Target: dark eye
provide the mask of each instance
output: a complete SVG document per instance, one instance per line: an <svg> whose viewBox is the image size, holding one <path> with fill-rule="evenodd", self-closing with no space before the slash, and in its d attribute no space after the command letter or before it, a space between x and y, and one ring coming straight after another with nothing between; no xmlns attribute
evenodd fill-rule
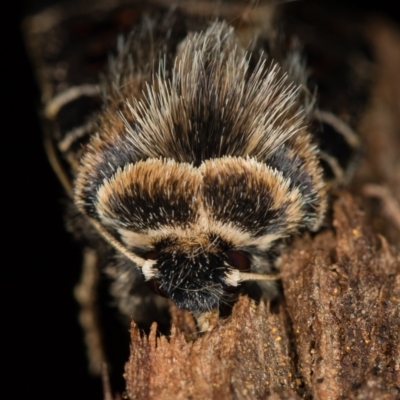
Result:
<svg viewBox="0 0 400 400"><path fill-rule="evenodd" d="M236 269L240 271L249 271L251 266L251 263L247 255L240 251L232 250L230 250L225 253L228 259L229 264Z"/></svg>
<svg viewBox="0 0 400 400"><path fill-rule="evenodd" d="M143 258L147 260L157 260L160 256L160 255L157 251L153 250L152 250L150 251L149 251L144 254L143 253Z"/></svg>
<svg viewBox="0 0 400 400"><path fill-rule="evenodd" d="M156 279L152 279L148 281L146 281L146 283L151 290L158 295L168 298L169 297L164 290L161 289L161 284L160 280Z"/></svg>
<svg viewBox="0 0 400 400"><path fill-rule="evenodd" d="M168 296L161 288L161 284L160 280L156 279L152 279L148 281L146 281L147 286L156 294L164 297L168 297ZM143 258L147 260L155 260L159 259L160 255L157 251L153 250L152 250L143 254Z"/></svg>

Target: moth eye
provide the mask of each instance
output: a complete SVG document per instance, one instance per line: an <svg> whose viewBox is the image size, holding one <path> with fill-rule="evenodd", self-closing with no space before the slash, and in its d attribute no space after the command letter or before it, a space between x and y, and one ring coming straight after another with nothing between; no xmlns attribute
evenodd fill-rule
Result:
<svg viewBox="0 0 400 400"><path fill-rule="evenodd" d="M152 279L148 281L146 281L146 283L151 290L156 294L167 298L169 297L164 290L161 289L161 284L160 280L156 279Z"/></svg>
<svg viewBox="0 0 400 400"><path fill-rule="evenodd" d="M160 280L156 279L152 279L148 281L146 281L146 283L151 290L158 295L165 297L169 297L168 296L161 288L161 284ZM160 253L154 250L151 250L143 254L143 258L147 260L155 260L159 259L160 255Z"/></svg>
<svg viewBox="0 0 400 400"><path fill-rule="evenodd" d="M157 260L160 256L160 255L157 251L153 250L146 252L143 256L144 259L149 260Z"/></svg>
<svg viewBox="0 0 400 400"><path fill-rule="evenodd" d="M248 257L242 252L240 251L230 250L225 253L228 259L229 264L236 269L240 271L249 271L251 266L251 263Z"/></svg>

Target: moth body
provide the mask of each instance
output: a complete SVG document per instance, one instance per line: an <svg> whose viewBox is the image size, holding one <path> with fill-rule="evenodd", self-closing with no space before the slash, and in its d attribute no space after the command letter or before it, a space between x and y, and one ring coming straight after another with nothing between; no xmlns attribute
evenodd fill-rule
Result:
<svg viewBox="0 0 400 400"><path fill-rule="evenodd" d="M278 294L278 256L293 236L320 229L324 223L330 186L348 181L361 147L360 139L354 131L368 101L374 69L363 27L352 18L345 23L340 14L315 2L307 6L293 2L276 8L270 0L253 2L196 0L114 0L105 2L61 2L27 18L24 24L26 40L41 91L46 148L49 160L66 191L68 199L67 227L83 245L82 279L75 290L92 372L100 375L104 361L116 357L113 345L120 342L112 308L116 306L126 321L132 318L144 330L157 320L160 331L168 332L170 301L194 314L201 331L214 324L226 303L231 304L241 290L255 298L272 298ZM116 301L110 304L109 291Z"/></svg>
<svg viewBox="0 0 400 400"><path fill-rule="evenodd" d="M80 156L74 184L74 201L81 213L96 221L126 249L137 256L127 268L138 269L153 289L169 298L178 306L199 314L211 311L230 299L243 281L251 279L249 273L269 274L274 268L268 260L268 252L282 239L298 233L304 229L315 230L321 225L326 209L326 189L320 164L318 149L308 129L308 121L313 110L310 95L302 85L306 79L305 70L290 68L291 62L299 62L297 50L290 51L279 65L270 55L256 49L251 53L240 44L234 29L225 22L214 21L199 32L190 32L175 46L164 40L153 42L154 47L140 64L134 63L146 52L147 38L159 36L154 25L143 26L122 44L102 83L102 97L104 105L88 143Z"/></svg>

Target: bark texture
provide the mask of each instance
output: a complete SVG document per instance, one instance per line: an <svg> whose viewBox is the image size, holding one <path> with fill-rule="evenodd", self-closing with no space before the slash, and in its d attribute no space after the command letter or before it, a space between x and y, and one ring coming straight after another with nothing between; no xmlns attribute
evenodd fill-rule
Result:
<svg viewBox="0 0 400 400"><path fill-rule="evenodd" d="M173 308L173 328L170 337L157 336L157 326L153 326L149 336L143 336L135 326L131 327L131 354L126 366L126 399L301 399L400 399L400 37L400 33L387 23L371 20L367 30L376 52L378 77L371 106L360 129L366 143L367 153L349 189L335 192L332 201L332 225L314 236L308 235L295 239L281 261L282 281L284 298L275 307L262 303L258 305L242 296L236 304L230 317L219 321L213 330L193 340L195 325L189 313Z"/></svg>

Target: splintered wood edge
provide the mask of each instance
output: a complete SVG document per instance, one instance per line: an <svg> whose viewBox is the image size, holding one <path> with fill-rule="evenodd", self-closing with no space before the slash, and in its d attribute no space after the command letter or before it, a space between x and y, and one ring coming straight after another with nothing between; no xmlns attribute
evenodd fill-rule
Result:
<svg viewBox="0 0 400 400"><path fill-rule="evenodd" d="M283 311L276 313L269 312L268 305L261 303L258 307L254 302L243 296L237 302L230 317L219 322L212 331L204 333L195 340L187 341L184 333L175 326L170 337L157 337L155 323L148 337L142 335L133 323L131 330L131 355L126 367L127 392L130 398L157 398L161 396L165 399L178 397L205 398L227 398L234 394L241 398L262 398L268 396L273 392L282 392L289 389L292 394L296 388L295 369L287 350L290 346L287 334L288 328L287 314Z"/></svg>

